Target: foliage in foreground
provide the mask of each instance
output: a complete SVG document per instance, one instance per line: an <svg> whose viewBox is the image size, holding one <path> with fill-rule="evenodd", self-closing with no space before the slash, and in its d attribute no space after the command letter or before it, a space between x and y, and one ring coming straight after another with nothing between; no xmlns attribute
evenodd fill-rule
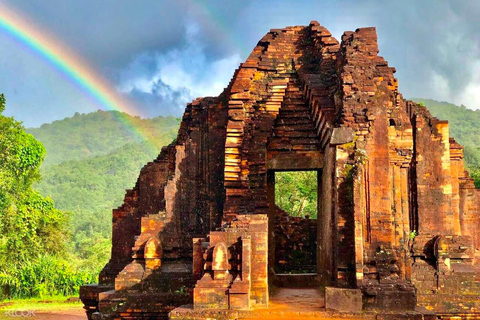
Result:
<svg viewBox="0 0 480 320"><path fill-rule="evenodd" d="M12 118L1 115L5 108L5 97L0 94L0 298L9 297L26 297L38 295L73 292L78 289L78 285L83 279L88 280L88 275L78 271L67 262L59 257L66 255L65 241L68 237L67 226L68 218L67 214L55 208L52 199L44 197L33 189L31 185L40 180L39 169L45 155L45 148L30 134L26 133L21 123Z"/></svg>
<svg viewBox="0 0 480 320"><path fill-rule="evenodd" d="M141 167L156 156L160 147L172 141L178 127L179 119L171 117L164 118L142 119L117 112L97 112L85 115L77 114L73 117L45 125L40 128L26 130L17 120L0 115L0 299L9 298L44 297L54 295L77 295L80 284L95 283L99 272L108 259L111 245L111 209L121 202L126 188L132 187ZM1 96L0 113L5 109L5 98ZM136 125L137 131L126 127L125 123ZM43 163L46 154L43 142L47 147L47 162Z"/></svg>
<svg viewBox="0 0 480 320"><path fill-rule="evenodd" d="M54 295L59 295L66 296L77 295L80 285L96 282L96 274L87 270L79 270L69 261L64 260L58 257L46 254L21 264L20 267L7 273L0 273L0 285L3 286L5 295L11 298L30 297L42 297Z"/></svg>

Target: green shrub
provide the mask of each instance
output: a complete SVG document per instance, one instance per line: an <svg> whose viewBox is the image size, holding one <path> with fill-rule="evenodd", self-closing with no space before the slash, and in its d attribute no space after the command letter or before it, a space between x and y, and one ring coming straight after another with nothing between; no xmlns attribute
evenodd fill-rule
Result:
<svg viewBox="0 0 480 320"><path fill-rule="evenodd" d="M94 283L97 279L98 270L80 270L70 262L54 256L48 255L44 255L35 260L26 262L19 268L8 270L2 270L0 273L0 284L2 291L3 298L21 298L42 297L56 295L61 295L65 296L78 295L79 287L84 284Z"/></svg>

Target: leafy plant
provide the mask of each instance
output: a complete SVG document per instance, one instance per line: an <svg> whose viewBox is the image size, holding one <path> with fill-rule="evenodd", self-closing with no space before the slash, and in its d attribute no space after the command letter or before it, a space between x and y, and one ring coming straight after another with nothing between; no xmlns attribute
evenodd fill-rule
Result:
<svg viewBox="0 0 480 320"><path fill-rule="evenodd" d="M43 196L32 188L32 185L40 180L40 167L45 155L45 148L30 134L26 133L21 123L10 117L5 117L0 113L0 297L26 297L56 294L72 294L78 291L79 285L92 280L92 275L87 272L77 270L70 261L59 257L67 255L64 243L69 236L67 229L68 215L64 212L56 209L53 200ZM0 112L5 109L5 97L0 94Z"/></svg>
<svg viewBox="0 0 480 320"><path fill-rule="evenodd" d="M416 230L414 230L409 233L409 238L410 240L414 240L417 235L418 234Z"/></svg>
<svg viewBox="0 0 480 320"><path fill-rule="evenodd" d="M79 286L88 283L96 282L96 273L98 270L93 271L80 270L65 260L51 255L42 255L36 259L23 263L20 267L8 272L0 271L0 286L2 287L4 296L12 298L29 297L42 297L54 295L58 295L69 296L78 294Z"/></svg>
<svg viewBox="0 0 480 320"><path fill-rule="evenodd" d="M292 216L299 217L304 217L308 215L311 218L315 219L317 216L317 171L291 171L287 172L275 172L275 203L282 209L287 212Z"/></svg>

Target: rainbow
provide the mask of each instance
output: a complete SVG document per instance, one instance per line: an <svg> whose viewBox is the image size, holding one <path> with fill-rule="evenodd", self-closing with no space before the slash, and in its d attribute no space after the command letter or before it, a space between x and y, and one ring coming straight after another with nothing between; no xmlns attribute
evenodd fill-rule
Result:
<svg viewBox="0 0 480 320"><path fill-rule="evenodd" d="M25 45L62 73L97 102L108 110L114 110L127 113L131 115L137 114L135 107L124 98L104 79L97 73L90 68L83 60L45 31L41 32L26 19L13 10L9 8L4 4L0 4L0 29ZM135 125L122 116L118 116L118 119L135 135L142 141L151 142L142 132L141 128Z"/></svg>

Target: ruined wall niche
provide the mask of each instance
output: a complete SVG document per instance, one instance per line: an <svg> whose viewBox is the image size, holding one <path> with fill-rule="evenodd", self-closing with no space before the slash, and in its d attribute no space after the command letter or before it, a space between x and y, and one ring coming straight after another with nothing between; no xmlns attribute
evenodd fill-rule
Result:
<svg viewBox="0 0 480 320"><path fill-rule="evenodd" d="M213 255L212 270L215 271L225 271L229 270L228 259L228 253L226 245L224 243L220 243L215 246L215 247L213 251Z"/></svg>
<svg viewBox="0 0 480 320"><path fill-rule="evenodd" d="M162 247L160 240L156 237L150 237L152 238L148 239L146 243L145 242L144 257L145 259L160 258L162 255L163 250Z"/></svg>
<svg viewBox="0 0 480 320"><path fill-rule="evenodd" d="M151 269L157 269L161 267L161 259L163 251L162 245L160 240L156 237L152 237L145 242L144 252L144 256L146 268Z"/></svg>

